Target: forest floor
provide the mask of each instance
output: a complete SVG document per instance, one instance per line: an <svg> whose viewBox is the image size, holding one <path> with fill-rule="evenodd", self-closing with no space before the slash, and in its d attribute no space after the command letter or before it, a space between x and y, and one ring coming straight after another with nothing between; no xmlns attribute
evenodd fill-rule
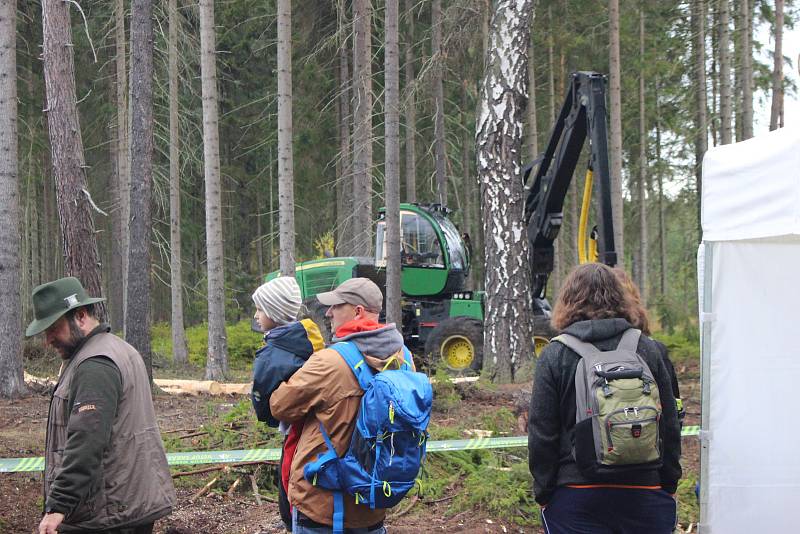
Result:
<svg viewBox="0 0 800 534"><path fill-rule="evenodd" d="M541 532L538 508L531 498L525 448L503 450L430 453L423 491L417 498L407 498L387 516L387 525L392 533L443 532ZM203 533L234 533L251 534L283 532L276 501L273 464L229 467L221 470L175 477L179 505L171 516L157 523L156 532L174 534ZM240 397L222 397L157 395L154 402L168 451L219 450L279 446L280 436L254 420L248 399ZM431 425L432 439L455 439L471 437L475 429L491 431L493 436L525 435L518 416L530 391L530 383L497 386L478 384L437 387L437 399ZM42 456L49 395L41 392L16 401L0 401L0 458ZM41 473L0 473L0 533L19 534L35 532L42 510ZM696 436L683 438L684 479L679 490L680 522L684 530L698 520L693 490L699 471L699 448ZM700 405L699 371L696 359L676 363L687 411L685 425L699 425ZM174 466L173 473L199 470L208 466ZM254 475L262 504L257 503L250 476ZM216 480L208 492L201 489L215 478ZM165 369L162 375L174 377L176 373Z"/></svg>

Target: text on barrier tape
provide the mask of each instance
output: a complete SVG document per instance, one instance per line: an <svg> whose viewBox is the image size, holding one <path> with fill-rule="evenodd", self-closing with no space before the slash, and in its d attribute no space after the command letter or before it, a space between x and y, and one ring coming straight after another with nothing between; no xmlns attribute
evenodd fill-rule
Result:
<svg viewBox="0 0 800 534"><path fill-rule="evenodd" d="M270 449L188 452L168 453L167 458L169 465L190 465L224 463L235 463L257 461L279 461L281 452L279 448ZM512 437L488 438L477 438L458 440L429 441L427 445L427 452L441 452L483 449L527 447L528 443L528 436L516 436ZM16 458L0 459L0 473L21 472L35 472L44 470L44 457L30 457L28 458ZM699 426L685 426L681 432L681 436L695 436L699 434Z"/></svg>

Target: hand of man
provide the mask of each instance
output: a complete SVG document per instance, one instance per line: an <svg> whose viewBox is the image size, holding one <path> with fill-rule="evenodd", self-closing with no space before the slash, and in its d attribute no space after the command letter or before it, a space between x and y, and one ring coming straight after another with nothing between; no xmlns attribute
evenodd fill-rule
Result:
<svg viewBox="0 0 800 534"><path fill-rule="evenodd" d="M64 514L58 513L46 513L40 523L38 532L41 534L57 534L58 530L58 526L60 525L64 518Z"/></svg>

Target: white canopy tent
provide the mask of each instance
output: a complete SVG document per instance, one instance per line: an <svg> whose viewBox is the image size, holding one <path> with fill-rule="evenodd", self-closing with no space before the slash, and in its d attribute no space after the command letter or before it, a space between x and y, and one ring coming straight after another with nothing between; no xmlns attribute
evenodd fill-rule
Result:
<svg viewBox="0 0 800 534"><path fill-rule="evenodd" d="M700 528L701 533L728 534L758 532L781 533L800 532L800 421L794 417L794 410L800 408L800 285L797 274L800 270L800 129L785 128L743 142L709 149L704 159L701 215L703 238L698 257L702 335L702 390Z"/></svg>

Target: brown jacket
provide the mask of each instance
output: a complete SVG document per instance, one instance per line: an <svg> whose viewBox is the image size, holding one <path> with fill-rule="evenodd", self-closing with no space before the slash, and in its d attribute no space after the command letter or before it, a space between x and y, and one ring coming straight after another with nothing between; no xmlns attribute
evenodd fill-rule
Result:
<svg viewBox="0 0 800 534"><path fill-rule="evenodd" d="M312 355L301 369L273 393L270 402L273 415L281 421L293 422L305 419L303 429L291 467L288 496L291 504L312 520L321 524L332 525L333 499L331 492L314 486L303 477L303 467L328 450L319 428L320 421L324 426L339 456L344 455L350 444L363 392L355 376L343 358L333 349L324 349ZM399 365L403 364L402 339L393 324L376 331L374 337L368 333L356 334L352 340L363 349L356 336L368 336L372 338L390 333L394 338L387 343L379 345L385 353L375 356L362 352L367 363L372 368L382 370L390 356L396 356ZM368 506L355 504L354 499L345 495L344 523L346 528L361 528L375 525L385 518L385 509L371 510Z"/></svg>
<svg viewBox="0 0 800 534"><path fill-rule="evenodd" d="M113 361L119 370L122 382L122 394L117 409L110 440L103 454L102 468L87 497L66 517L58 531L106 530L151 522L170 513L176 502L176 498L151 398L150 383L142 358L134 348L113 334L99 333L91 336L71 359L62 372L52 398L47 426L44 491L47 497L51 485L59 476L64 458L63 453L67 441L69 420L72 414L68 412L68 394L75 370L85 360L98 356L103 356Z"/></svg>

